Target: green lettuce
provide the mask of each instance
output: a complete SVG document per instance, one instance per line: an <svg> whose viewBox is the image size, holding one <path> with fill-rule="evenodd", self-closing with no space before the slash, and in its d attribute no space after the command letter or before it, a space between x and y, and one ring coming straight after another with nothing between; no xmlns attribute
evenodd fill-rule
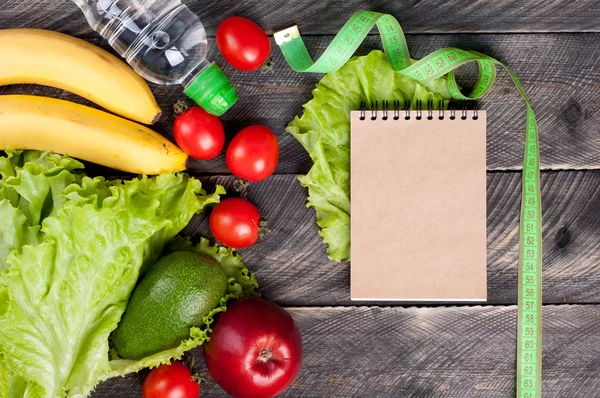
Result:
<svg viewBox="0 0 600 398"><path fill-rule="evenodd" d="M126 181L87 177L80 162L65 156L33 151L8 151L7 156L0 156L0 327L0 397L47 397L88 395L99 381L162 363L181 356L183 351L206 341L213 315L224 310L228 299L245 295L256 295L257 283L234 252L212 246L204 239L195 248L187 241L174 238L205 205L218 202L225 189L218 186L213 194L207 194L199 181L184 174L165 174L149 178L145 176ZM205 318L203 326L190 330L190 339L177 348L137 361L123 361L110 351L109 337L119 321L140 273L156 260L168 243L167 251L176 248L202 251L220 260L230 278L230 287L220 306Z"/></svg>
<svg viewBox="0 0 600 398"><path fill-rule="evenodd" d="M299 176L301 185L308 188L308 205L315 208L321 235L328 246L327 251L330 259L337 261L350 260L350 175L349 170L350 148L350 111L358 109L364 101L368 108L372 102L377 101L381 107L383 100L400 100L402 110L408 100L413 110L417 100L421 100L424 105L431 100L437 106L442 100L445 106L450 95L447 89L446 80L442 78L429 81L425 84L421 84L394 71L388 63L383 52L376 50L365 56L352 58L348 63L337 71L324 76L313 91L314 98L303 106L304 111L302 117L297 117L287 126L287 130L303 145L314 163L307 175Z"/></svg>

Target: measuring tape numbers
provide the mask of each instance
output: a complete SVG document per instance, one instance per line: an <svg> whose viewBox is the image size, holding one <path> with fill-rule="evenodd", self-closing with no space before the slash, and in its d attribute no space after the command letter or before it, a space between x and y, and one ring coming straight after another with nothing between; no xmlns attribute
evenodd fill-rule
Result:
<svg viewBox="0 0 600 398"><path fill-rule="evenodd" d="M477 52L451 48L440 49L417 61L411 60L404 34L397 20L391 15L367 11L360 11L353 15L336 36L328 47L316 62L312 60L296 26L275 33L274 37L289 65L297 72L330 73L336 71L348 61L372 28L376 25L380 34L387 59L394 70L417 81L423 81L446 76L449 91L453 98L459 100L475 100L486 94L494 84L498 65L507 71L524 100L527 108L524 159L522 174L522 195L520 220L518 291L517 352L517 398L541 398L542 308L542 254L541 209L538 133L536 120L525 91L517 76L512 70L493 58ZM479 70L478 79L469 95L462 94L455 80L454 69L469 62L476 62Z"/></svg>

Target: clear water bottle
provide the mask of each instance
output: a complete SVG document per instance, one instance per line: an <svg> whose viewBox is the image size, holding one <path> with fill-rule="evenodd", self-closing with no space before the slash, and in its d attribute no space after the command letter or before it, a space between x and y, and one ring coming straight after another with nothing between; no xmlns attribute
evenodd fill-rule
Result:
<svg viewBox="0 0 600 398"><path fill-rule="evenodd" d="M132 66L135 71L147 80L156 84L169 85L180 84L185 88L185 94L209 112L219 116L229 109L237 100L237 94L222 71L217 65L206 60L207 46L207 38L205 30L197 15L178 0L73 0L84 13L90 26L105 38L114 49Z"/></svg>

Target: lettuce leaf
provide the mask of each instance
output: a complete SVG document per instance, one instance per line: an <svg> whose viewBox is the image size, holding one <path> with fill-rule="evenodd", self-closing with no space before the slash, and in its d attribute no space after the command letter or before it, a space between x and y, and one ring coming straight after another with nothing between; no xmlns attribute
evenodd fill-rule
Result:
<svg viewBox="0 0 600 398"><path fill-rule="evenodd" d="M214 314L225 309L228 298L256 294L257 283L234 252L210 246L204 240L194 248L188 241L175 240L170 246L206 252L220 260L230 276L230 287L220 306L204 319L205 326L191 330L191 338L176 349L133 363L125 363L117 358L109 358L109 335L116 328L140 273L159 256L163 249L188 223L194 214L210 203L217 203L224 189L218 185L214 193L206 194L199 181L184 174L167 174L149 178L144 176L128 181L115 180L109 181L101 177L89 178L82 171L82 164L65 156L33 151L7 151L7 155L0 157L0 271L0 397L46 397L87 395L100 380L164 362L205 341Z"/></svg>
<svg viewBox="0 0 600 398"><path fill-rule="evenodd" d="M330 259L337 261L350 260L350 175L349 170L350 148L350 111L358 109L363 101L368 105L377 100L381 106L383 100L400 100L402 109L409 100L413 109L417 100L422 100L425 105L430 99L437 106L442 100L445 106L450 98L445 79L441 78L429 81L425 84L420 84L409 78L396 73L388 63L383 52L376 50L365 56L352 58L348 63L337 71L324 76L313 91L314 98L303 106L304 111L302 117L297 117L287 126L287 130L300 142L309 154L314 164L307 175L299 176L301 185L308 188L308 205L315 208L321 235L328 246L327 251Z"/></svg>

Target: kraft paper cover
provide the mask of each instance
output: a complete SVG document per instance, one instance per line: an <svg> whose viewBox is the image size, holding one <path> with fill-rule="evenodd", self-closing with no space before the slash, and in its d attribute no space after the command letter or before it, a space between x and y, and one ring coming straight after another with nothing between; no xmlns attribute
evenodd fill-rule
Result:
<svg viewBox="0 0 600 398"><path fill-rule="evenodd" d="M405 112L401 110L399 120L393 120L391 111L388 120L382 120L382 112L378 111L377 120L370 120L370 111L366 111L366 121L359 120L360 112L351 112L351 299L356 300L417 300L482 301L487 299L486 266L486 113L479 110L477 120L472 119L473 111L468 111L467 120L462 120L458 111L455 120L450 120L447 111L444 120L439 120L435 111L433 120L427 120L425 110L421 120L416 120L416 111L411 111L410 121L404 119Z"/></svg>

